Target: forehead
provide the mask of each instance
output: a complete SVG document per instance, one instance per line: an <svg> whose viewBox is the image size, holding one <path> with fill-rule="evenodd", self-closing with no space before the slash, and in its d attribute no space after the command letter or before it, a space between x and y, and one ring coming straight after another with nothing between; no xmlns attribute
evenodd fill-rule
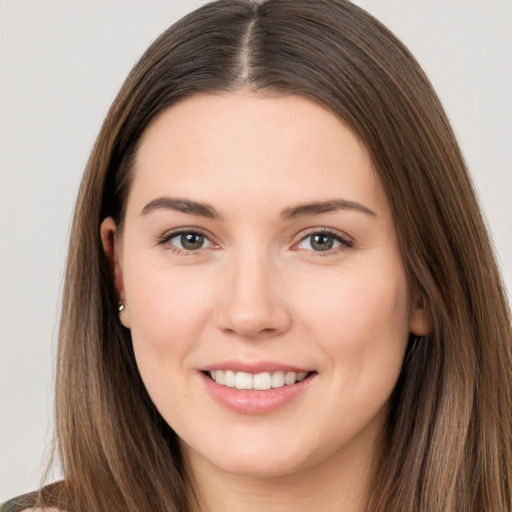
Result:
<svg viewBox="0 0 512 512"><path fill-rule="evenodd" d="M301 96L270 97L242 91L223 95L206 94L190 97L165 110L151 122L141 138L135 160L131 196L139 202L157 195L185 195L198 200L220 202L227 206L236 202L242 195L247 202L252 199L274 204L290 201L306 201L324 199L328 196L346 196L348 200L378 203L384 200L382 188L373 169L372 161L365 147L346 125L327 109Z"/></svg>

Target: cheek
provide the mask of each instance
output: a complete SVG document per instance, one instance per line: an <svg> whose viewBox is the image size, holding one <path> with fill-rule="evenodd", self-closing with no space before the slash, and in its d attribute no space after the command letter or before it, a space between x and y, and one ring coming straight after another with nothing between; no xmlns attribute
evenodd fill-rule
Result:
<svg viewBox="0 0 512 512"><path fill-rule="evenodd" d="M193 266L176 270L168 266L134 257L125 263L125 289L130 317L132 338L139 365L148 364L153 359L153 365L159 365L170 362L175 365L183 361L185 354L192 349L198 341L199 334L210 317L211 294L206 282L194 275ZM144 268L144 272L136 270Z"/></svg>
<svg viewBox="0 0 512 512"><path fill-rule="evenodd" d="M391 367L400 367L409 332L409 303L407 282L402 265L395 264L385 268L380 265L374 269L370 266L365 266L364 271L353 268L330 272L323 278L318 275L313 288L309 286L301 291L301 312L299 316L313 338L318 340L326 354L331 360L340 362L345 376L367 371L369 367L378 372L380 368Z"/></svg>
<svg viewBox="0 0 512 512"><path fill-rule="evenodd" d="M302 293L302 326L309 339L315 340L316 346L323 355L321 359L320 376L326 390L317 400L318 415L323 414L322 428L316 429L319 443L328 447L349 439L367 428L379 430L385 421L388 401L400 373L409 334L409 313L407 280L401 266L397 266L394 273L372 271L367 266L364 272L357 272L354 267L348 272L331 273L325 280L315 280L315 290L324 289L321 299L313 300L311 293Z"/></svg>
<svg viewBox="0 0 512 512"><path fill-rule="evenodd" d="M147 391L156 407L167 421L174 426L175 419L186 415L187 410L193 407L193 400L190 396L189 378L194 374L191 370L191 356L197 348L206 324L211 316L210 311L210 292L206 286L198 286L198 280L186 269L175 270L135 259L125 263L125 288L131 323L131 335L135 357L139 371ZM145 270L139 273L136 268Z"/></svg>

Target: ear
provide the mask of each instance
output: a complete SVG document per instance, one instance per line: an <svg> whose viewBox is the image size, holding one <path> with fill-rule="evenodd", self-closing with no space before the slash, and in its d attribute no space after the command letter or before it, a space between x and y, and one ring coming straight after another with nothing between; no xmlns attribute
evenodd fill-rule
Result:
<svg viewBox="0 0 512 512"><path fill-rule="evenodd" d="M409 328L410 332L417 336L423 336L429 333L432 327L430 316L425 307L425 302L423 296L416 285L414 287L411 294L410 324Z"/></svg>
<svg viewBox="0 0 512 512"><path fill-rule="evenodd" d="M123 304L124 308L120 316L120 320L123 325L128 328L130 327L130 322L128 309L126 304L126 300L121 267L120 249L118 240L115 235L117 227L113 218L108 217L103 220L100 229L100 233L103 249L109 262L119 303Z"/></svg>

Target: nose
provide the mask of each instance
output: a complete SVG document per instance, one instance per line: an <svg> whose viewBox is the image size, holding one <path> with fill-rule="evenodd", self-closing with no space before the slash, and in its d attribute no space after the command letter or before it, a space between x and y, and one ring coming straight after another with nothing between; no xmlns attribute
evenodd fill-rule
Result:
<svg viewBox="0 0 512 512"><path fill-rule="evenodd" d="M246 250L245 254L234 255L230 262L228 271L223 274L222 283L219 287L219 303L216 314L216 321L218 328L230 334L234 334L247 339L268 338L276 336L285 332L291 327L291 317L285 294L282 274L269 256Z"/></svg>

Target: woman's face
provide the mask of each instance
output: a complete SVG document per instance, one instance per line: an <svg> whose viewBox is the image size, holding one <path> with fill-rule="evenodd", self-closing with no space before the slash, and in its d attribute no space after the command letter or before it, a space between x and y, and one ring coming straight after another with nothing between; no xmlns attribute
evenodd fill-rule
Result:
<svg viewBox="0 0 512 512"><path fill-rule="evenodd" d="M410 330L420 334L426 325L420 300L412 301L388 200L373 169L367 150L342 122L329 111L299 96L265 97L242 91L236 94L194 96L166 110L145 129L136 157L124 228L113 253L108 241L115 227L110 218L102 226L103 238L117 272L117 290L126 308L120 319L130 329L138 367L148 392L163 417L176 432L193 466L249 475L283 475L332 461L369 461L385 421L388 400L399 374Z"/></svg>

